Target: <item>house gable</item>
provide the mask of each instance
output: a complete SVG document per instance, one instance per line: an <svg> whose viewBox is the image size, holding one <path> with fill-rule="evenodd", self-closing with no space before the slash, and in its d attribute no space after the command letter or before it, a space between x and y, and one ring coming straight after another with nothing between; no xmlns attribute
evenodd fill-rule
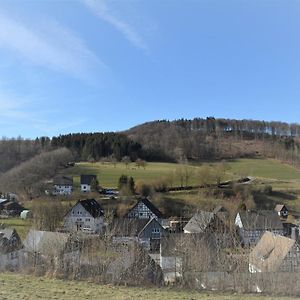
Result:
<svg viewBox="0 0 300 300"><path fill-rule="evenodd" d="M235 219L235 225L239 227L239 228L243 228L243 224L241 220L240 214L238 212Z"/></svg>
<svg viewBox="0 0 300 300"><path fill-rule="evenodd" d="M74 207L71 208L71 209L66 216L67 218L70 217L92 217L92 215L84 208L80 202L77 202Z"/></svg>
<svg viewBox="0 0 300 300"><path fill-rule="evenodd" d="M140 238L145 238L160 239L162 235L164 235L165 230L164 229L158 221L154 218L152 218L144 227L140 232L138 236Z"/></svg>
<svg viewBox="0 0 300 300"><path fill-rule="evenodd" d="M104 225L103 216L103 211L101 207L96 200L92 199L85 199L87 200L78 201L74 207L68 212L65 218L65 228L70 231L76 231L80 230L89 232L97 232L101 231Z"/></svg>
<svg viewBox="0 0 300 300"><path fill-rule="evenodd" d="M160 219L162 216L161 212L147 199L145 198L143 198L138 201L138 202L126 215L127 218L149 219L153 218L158 219Z"/></svg>

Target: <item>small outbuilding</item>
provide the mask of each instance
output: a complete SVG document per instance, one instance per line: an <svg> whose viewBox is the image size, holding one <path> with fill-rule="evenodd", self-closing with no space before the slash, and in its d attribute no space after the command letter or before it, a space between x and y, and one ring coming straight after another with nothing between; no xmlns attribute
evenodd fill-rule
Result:
<svg viewBox="0 0 300 300"><path fill-rule="evenodd" d="M275 210L280 217L281 218L286 219L288 216L288 210L286 206L282 204L278 204L275 206Z"/></svg>

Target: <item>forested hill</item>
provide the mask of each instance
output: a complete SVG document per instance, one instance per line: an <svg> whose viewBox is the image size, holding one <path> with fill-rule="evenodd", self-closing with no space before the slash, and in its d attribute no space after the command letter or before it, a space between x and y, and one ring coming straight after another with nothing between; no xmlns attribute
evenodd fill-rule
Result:
<svg viewBox="0 0 300 300"><path fill-rule="evenodd" d="M150 122L134 127L125 132L129 138L139 143L149 152L154 151L162 153L176 160L185 159L214 159L263 156L272 157L291 162L300 162L300 159L298 154L300 146L300 125L280 122L270 122L251 120L218 119L211 117L205 119L201 118L196 118L192 120L183 119L172 121L165 120Z"/></svg>
<svg viewBox="0 0 300 300"><path fill-rule="evenodd" d="M212 159L220 159L261 156L275 158L300 165L300 125L277 122L271 122L247 120L216 119L212 117L204 119L198 118L192 120L158 121L145 123L123 132L89 133L76 133L58 136L53 138L43 137L32 140L25 140L21 138L0 140L0 174L42 153L65 147L72 151L75 161L95 161L106 159L113 161L130 160L134 161L139 158L149 161L172 161Z"/></svg>

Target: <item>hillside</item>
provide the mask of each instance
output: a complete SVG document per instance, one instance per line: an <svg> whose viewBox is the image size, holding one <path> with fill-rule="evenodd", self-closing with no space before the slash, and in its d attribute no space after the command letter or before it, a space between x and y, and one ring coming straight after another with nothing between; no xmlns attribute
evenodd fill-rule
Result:
<svg viewBox="0 0 300 300"><path fill-rule="evenodd" d="M125 158L134 161L139 158L150 161L172 162L186 160L217 160L233 158L254 157L264 157L275 158L298 164L300 160L298 153L300 148L300 126L296 124L289 124L281 122L271 122L248 120L217 119L210 117L205 119L199 118L188 120L183 119L171 121L163 120L144 123L122 132L115 132L75 133L53 137L50 145L55 148L60 147L66 147L72 151L77 161L121 161Z"/></svg>
<svg viewBox="0 0 300 300"><path fill-rule="evenodd" d="M132 128L125 132L129 138L143 146L143 149L149 153L159 153L166 158L177 160L187 159L192 160L215 159L222 159L248 157L270 157L298 163L300 160L297 152L300 148L299 139L299 125L276 122L270 122L250 120L242 120L216 119L211 117L204 119L196 118L192 120L158 121L148 122Z"/></svg>

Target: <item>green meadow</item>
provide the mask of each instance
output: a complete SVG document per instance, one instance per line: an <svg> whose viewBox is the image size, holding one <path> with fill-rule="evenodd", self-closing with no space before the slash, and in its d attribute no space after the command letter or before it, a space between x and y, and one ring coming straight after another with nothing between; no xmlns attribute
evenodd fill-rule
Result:
<svg viewBox="0 0 300 300"><path fill-rule="evenodd" d="M84 281L67 281L42 277L37 277L26 275L6 273L0 274L0 300L51 300L55 299L74 300L94 299L109 300L133 300L137 299L150 300L205 300L213 299L218 300L236 300L240 299L249 300L289 300L294 299L287 297L264 296L256 295L244 295L225 293L224 294L211 292L200 292L189 290L185 290L173 288L129 287L97 284Z"/></svg>
<svg viewBox="0 0 300 300"><path fill-rule="evenodd" d="M180 180L178 174L178 170L181 166L179 164L171 163L161 163L151 162L147 163L145 168L138 168L133 162L127 166L123 163L118 163L114 164L97 162L98 163L79 162L81 163L76 163L75 167L69 168L64 170L63 174L75 177L74 178L75 186L79 187L79 178L80 174L97 174L101 186L108 188L116 188L117 186L119 177L123 174L133 177L135 181L141 180L148 181L157 180L161 178L171 178L172 186L180 185ZM234 179L246 176L250 176L266 180L269 179L279 181L287 181L293 183L300 181L300 170L276 160L266 159L236 159L238 160L227 161L225 162L227 170L222 179ZM204 163L195 164L187 166L190 176L188 183L190 185L198 185L200 181L199 176L199 171L204 167L210 167L214 169L220 165L220 162L202 162Z"/></svg>
<svg viewBox="0 0 300 300"><path fill-rule="evenodd" d="M175 174L176 170L180 167L178 164L172 163L155 163L151 162L146 164L145 168L136 166L135 163L131 163L127 166L123 163L103 163L99 162L95 163L82 162L76 163L75 167L70 168L65 170L63 174L73 176L75 181L75 185L79 186L80 174L93 174L97 175L99 182L102 187L109 188L116 188L118 184L118 179L122 174L127 175L133 177L135 181L141 180L146 181L151 181L156 180L162 178L167 178L174 177L174 185L178 185L179 181ZM190 184L197 184L197 172L198 166L187 166L192 173L190 181Z"/></svg>

